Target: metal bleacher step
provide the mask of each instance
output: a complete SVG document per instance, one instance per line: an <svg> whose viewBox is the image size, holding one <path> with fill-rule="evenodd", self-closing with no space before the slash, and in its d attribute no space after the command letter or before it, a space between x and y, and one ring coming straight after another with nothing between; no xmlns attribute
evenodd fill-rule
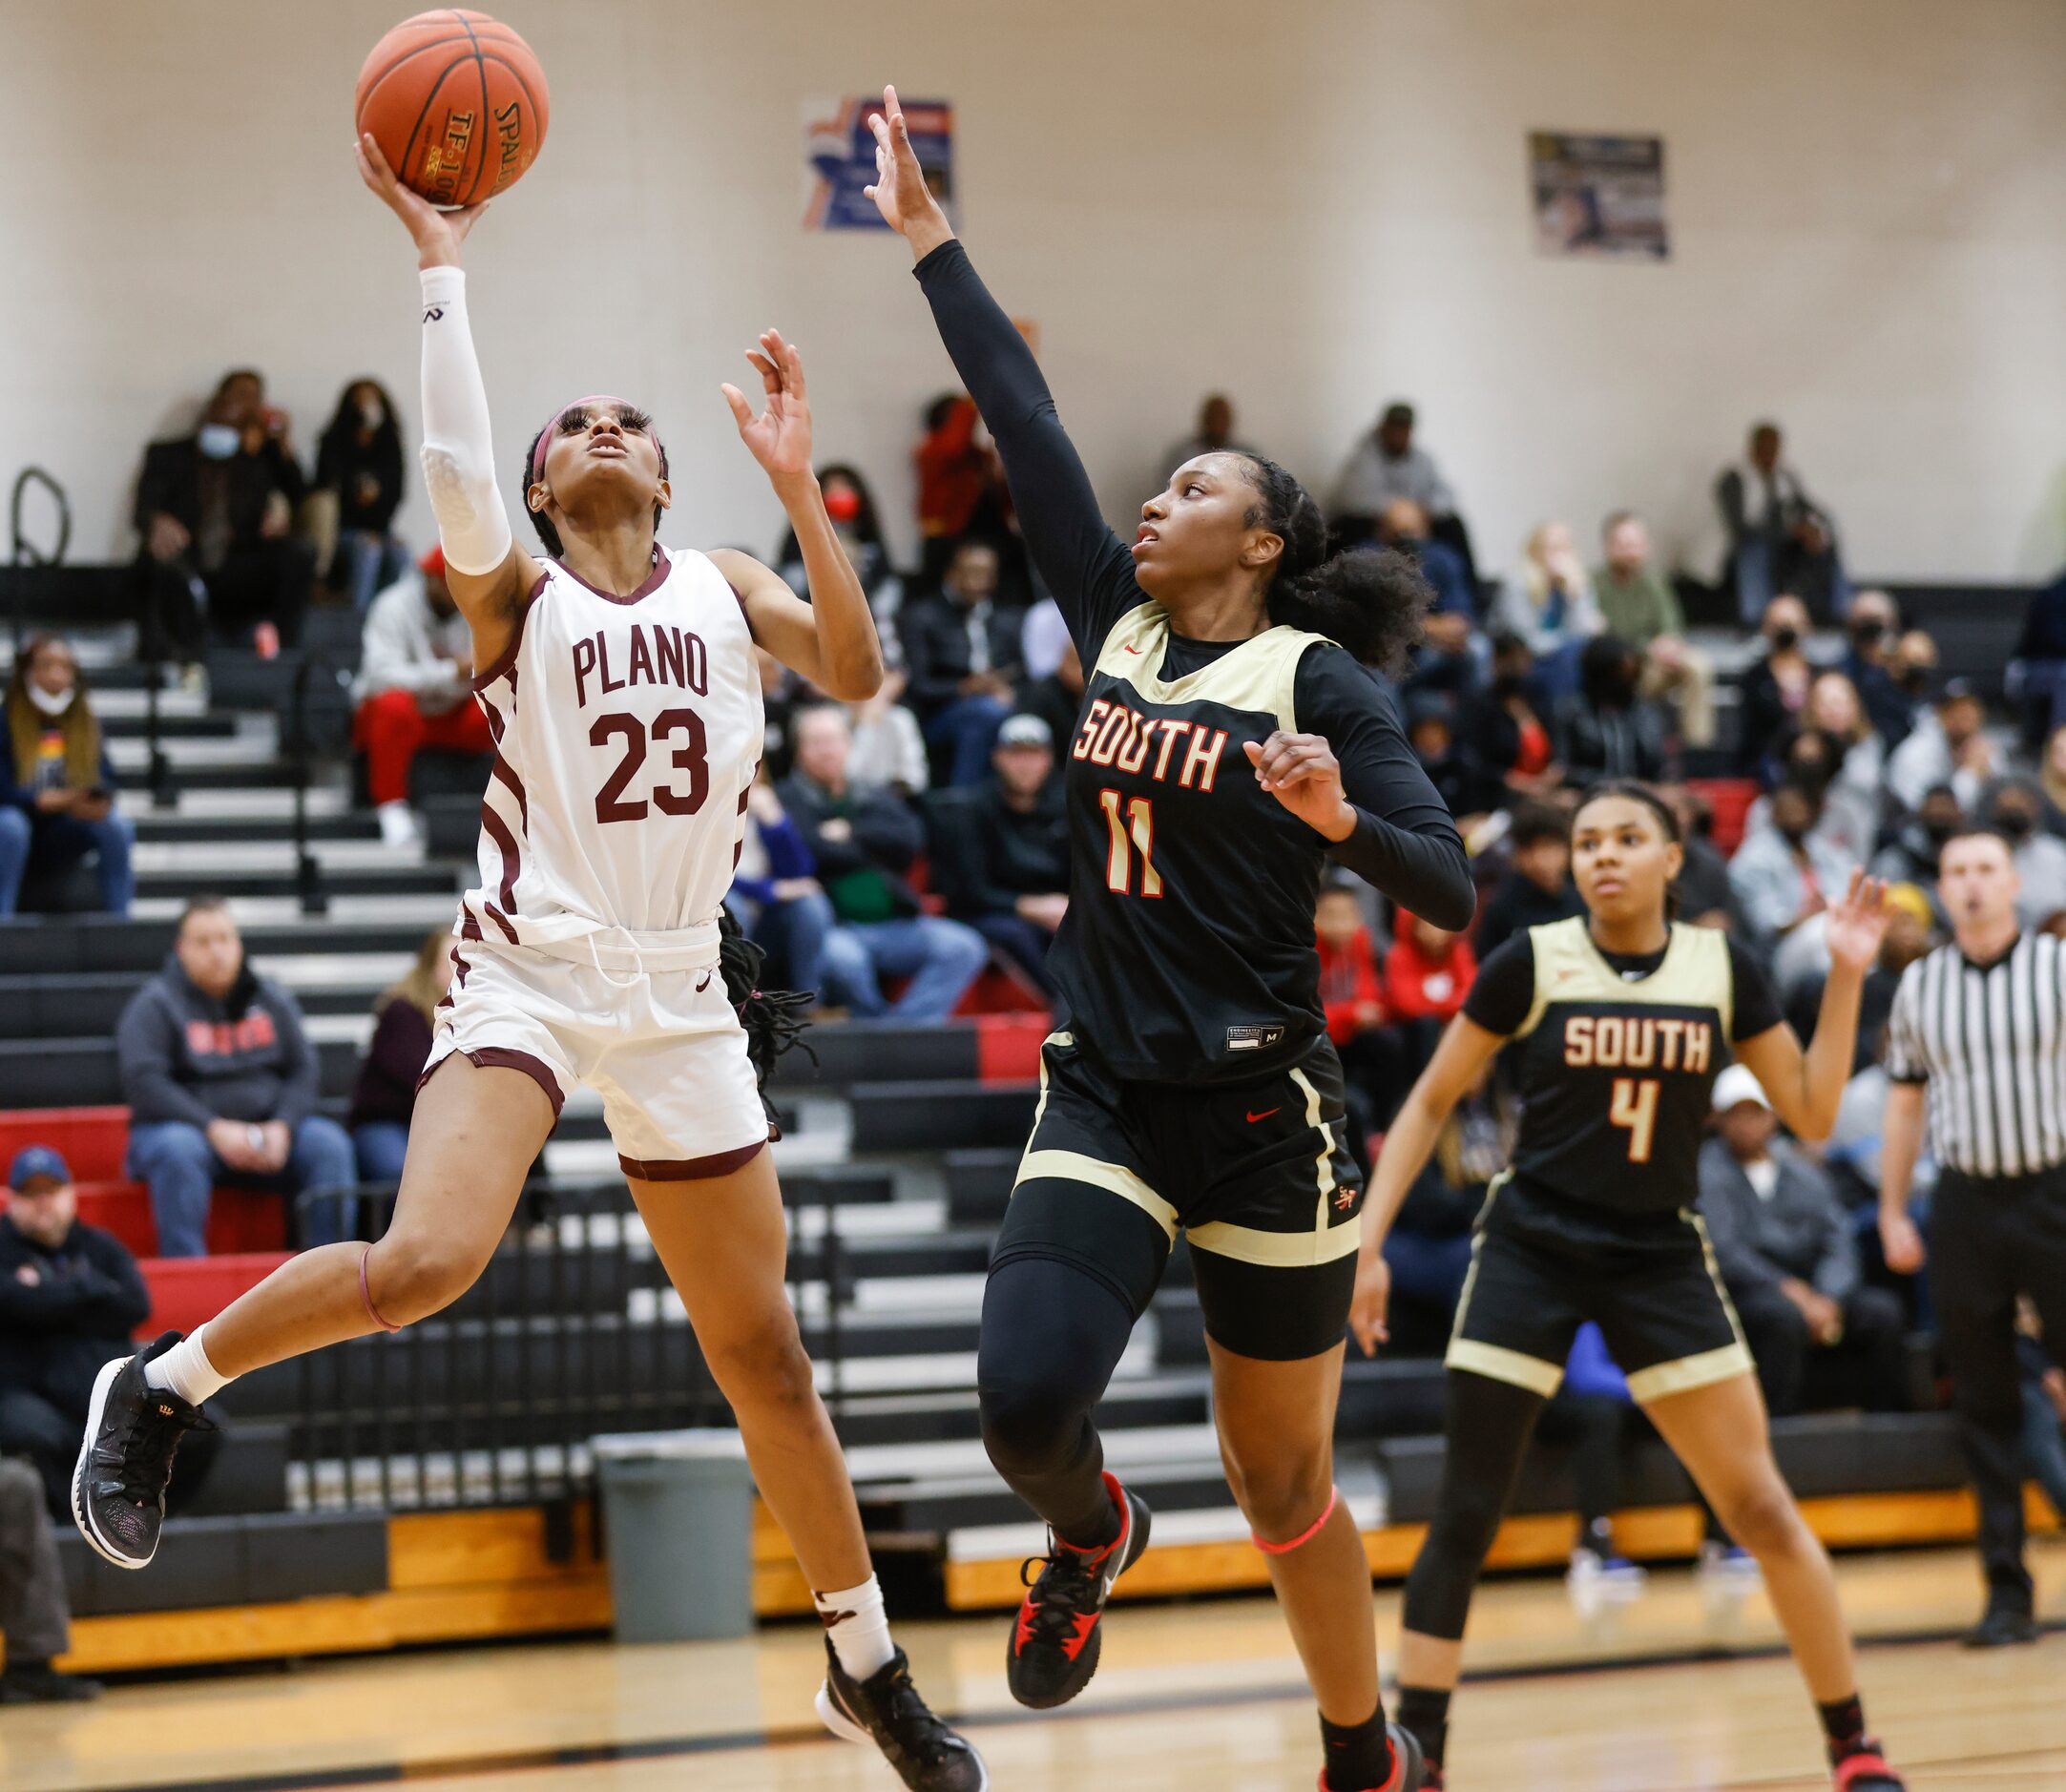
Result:
<svg viewBox="0 0 2066 1792"><path fill-rule="evenodd" d="M860 1447L976 1439L981 1422L970 1386L942 1389L849 1395L842 1401L834 1424L849 1451ZM1202 1425L1209 1416L1210 1377L1200 1370L1116 1377L1096 1411L1100 1430Z"/></svg>

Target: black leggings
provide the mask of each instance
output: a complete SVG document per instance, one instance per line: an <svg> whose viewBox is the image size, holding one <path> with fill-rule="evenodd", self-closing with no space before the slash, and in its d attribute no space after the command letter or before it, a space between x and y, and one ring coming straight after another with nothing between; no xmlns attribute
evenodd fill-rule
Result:
<svg viewBox="0 0 2066 1792"><path fill-rule="evenodd" d="M1468 1370L1452 1369L1447 1374L1446 1453L1438 1508L1407 1581L1403 1614L1405 1630L1451 1641L1462 1639L1472 1592L1509 1504L1534 1427L1546 1402L1538 1393Z"/></svg>
<svg viewBox="0 0 2066 1792"><path fill-rule="evenodd" d="M1063 1538L1095 1538L1105 1523L1110 1502L1102 1481L1103 1450L1092 1416L1129 1341L1137 1317L1109 1281L1085 1267L1054 1258L1020 1257L994 1267L986 1285L979 1344L978 1387L984 1442L991 1461L1014 1490Z"/></svg>

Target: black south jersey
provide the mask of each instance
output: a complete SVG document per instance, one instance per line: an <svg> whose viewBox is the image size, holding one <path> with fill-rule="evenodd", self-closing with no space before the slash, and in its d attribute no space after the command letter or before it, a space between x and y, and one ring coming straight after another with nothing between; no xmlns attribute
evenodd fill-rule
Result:
<svg viewBox="0 0 2066 1792"><path fill-rule="evenodd" d="M1694 1204L1698 1187L1698 1160L1715 1080L1738 1039L1753 1038L1782 1021L1779 1000L1762 970L1720 930L1675 924L1661 954L1635 959L1602 954L1583 915L1517 934L1487 958L1462 1011L1486 1030L1510 1036L1522 1115L1512 1165L1516 1177L1566 1199L1635 1214L1668 1213Z"/></svg>
<svg viewBox="0 0 2066 1792"><path fill-rule="evenodd" d="M1072 855L1070 907L1047 962L1076 1040L1116 1076L1160 1082L1233 1081L1290 1066L1324 1030L1313 921L1319 881L1330 856L1410 910L1447 927L1468 927L1475 903L1468 863L1450 817L1411 751L1385 685L1332 640L1280 625L1240 641L1202 641L1173 635L1168 615L1136 582L1132 551L1109 529L1027 344L983 286L958 242L949 241L916 267L945 344L995 439L1027 546L1076 643L1087 681L1074 738L1055 743L1064 769ZM1333 844L1260 786L1243 749L1281 729L1325 736L1358 820L1348 839Z"/></svg>

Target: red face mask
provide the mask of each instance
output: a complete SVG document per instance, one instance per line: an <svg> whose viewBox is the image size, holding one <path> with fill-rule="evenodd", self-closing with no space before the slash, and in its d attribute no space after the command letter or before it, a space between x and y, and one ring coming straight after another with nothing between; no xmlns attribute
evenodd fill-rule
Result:
<svg viewBox="0 0 2066 1792"><path fill-rule="evenodd" d="M824 500L826 512L831 520L839 524L849 524L857 520L861 514L862 505L859 493L848 488L840 488L825 493Z"/></svg>

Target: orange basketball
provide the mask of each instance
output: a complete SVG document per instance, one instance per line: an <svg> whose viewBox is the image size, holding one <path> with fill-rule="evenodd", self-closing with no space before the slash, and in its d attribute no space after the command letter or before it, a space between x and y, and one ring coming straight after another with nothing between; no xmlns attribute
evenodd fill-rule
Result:
<svg viewBox="0 0 2066 1792"><path fill-rule="evenodd" d="M355 108L358 131L371 134L403 184L441 206L460 206L480 202L505 190L526 172L543 143L549 121L548 83L534 54L516 31L480 11L449 9L417 14L389 31L373 49L358 76Z"/></svg>

